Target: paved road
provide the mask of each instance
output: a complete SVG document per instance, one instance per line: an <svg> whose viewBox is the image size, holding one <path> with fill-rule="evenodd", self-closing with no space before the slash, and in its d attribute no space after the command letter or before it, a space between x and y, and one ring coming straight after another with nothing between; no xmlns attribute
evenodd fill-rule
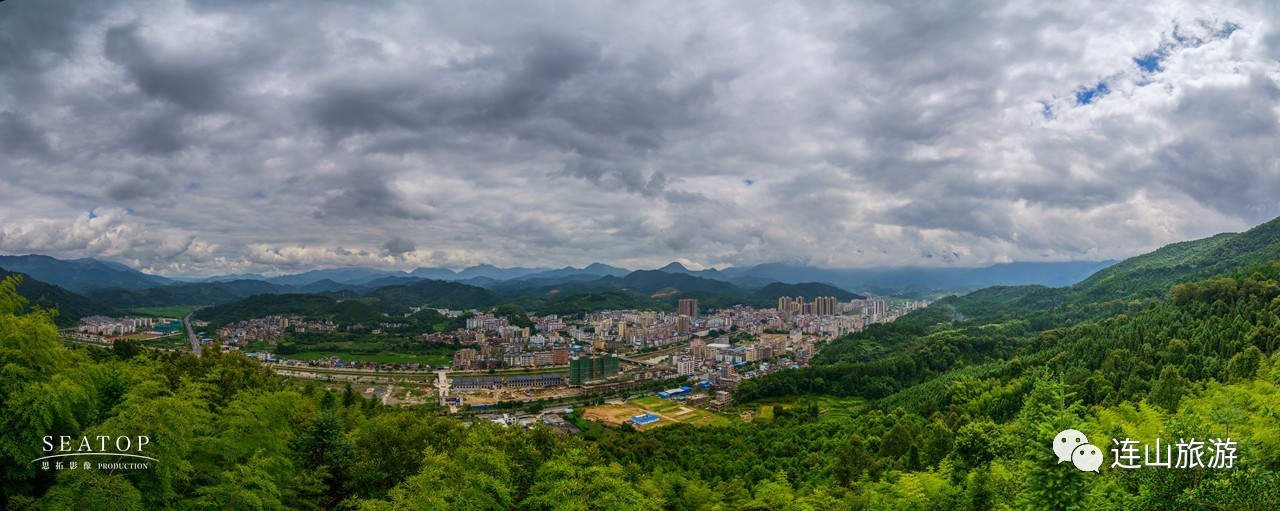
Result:
<svg viewBox="0 0 1280 511"><path fill-rule="evenodd" d="M187 332L191 346L192 352L200 357L202 348L199 337L195 333L191 322L194 312L206 307L207 306L199 306L194 309L187 315L182 320Z"/></svg>

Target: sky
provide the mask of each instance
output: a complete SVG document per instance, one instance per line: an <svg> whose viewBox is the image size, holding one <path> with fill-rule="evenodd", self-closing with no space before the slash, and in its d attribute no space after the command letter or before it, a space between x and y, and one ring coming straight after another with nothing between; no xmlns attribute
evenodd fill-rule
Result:
<svg viewBox="0 0 1280 511"><path fill-rule="evenodd" d="M1248 228L1280 215L1280 10L1275 2L972 1L693 2L681 1L145 1L13 0L0 3L0 253L112 259L164 276L291 272L328 267L582 266L597 261L629 268L654 268L675 260L696 268L784 262L825 267L976 266L1015 261L1101 260L1133 256L1169 243Z"/></svg>

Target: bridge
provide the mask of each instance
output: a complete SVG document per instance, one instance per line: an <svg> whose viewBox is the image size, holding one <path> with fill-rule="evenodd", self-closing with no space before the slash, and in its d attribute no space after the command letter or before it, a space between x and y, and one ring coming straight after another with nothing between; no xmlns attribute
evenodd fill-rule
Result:
<svg viewBox="0 0 1280 511"><path fill-rule="evenodd" d="M637 365L647 366L651 367L661 365L661 362L649 361L640 360L627 357L619 356L618 358L621 362L625 362Z"/></svg>

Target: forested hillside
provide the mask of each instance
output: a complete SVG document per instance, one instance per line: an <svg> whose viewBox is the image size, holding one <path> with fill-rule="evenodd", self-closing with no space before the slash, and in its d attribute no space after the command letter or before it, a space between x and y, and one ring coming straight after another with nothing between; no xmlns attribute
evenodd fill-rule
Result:
<svg viewBox="0 0 1280 511"><path fill-rule="evenodd" d="M22 276L15 291L27 300L29 307L37 307L57 311L55 321L58 325L63 327L76 325L81 317L113 313L115 309L105 304L76 294L57 286L46 283L30 277L13 273L0 269L0 279L6 278L10 276Z"/></svg>
<svg viewBox="0 0 1280 511"><path fill-rule="evenodd" d="M878 325L835 342L821 353L814 366L743 382L736 397L742 401L776 400L790 396L834 396L855 404L855 434L847 447L868 471L886 470L870 479L907 478L940 476L972 499L1030 509L1090 509L1108 506L1132 509L1274 509L1280 506L1276 470L1280 468L1280 393L1280 262L1271 262L1167 289L1163 299L1097 303L1088 315L1106 317L1089 323L1062 315L1052 319L1075 325L1044 330L1000 306L1043 292L1044 288L987 289L955 304L1003 320L987 323L958 313L959 307L927 308L892 324ZM1061 470L1046 453L1055 432L1071 427L1099 437L1238 438L1242 464L1231 471L1104 470L1100 475ZM927 501L956 503L941 489ZM883 433L876 433L875 414L891 414L881 424Z"/></svg>
<svg viewBox="0 0 1280 511"><path fill-rule="evenodd" d="M1202 239L1171 244L1150 253L1137 256L1110 266L1071 286L1052 288L1041 286L997 286L976 291L967 295L946 297L932 305L948 315L947 320L976 324L996 323L1017 319L1027 321L1030 328L1038 331L1097 320L1141 309L1145 303L1163 298L1174 285L1203 279L1280 259L1280 217L1241 233L1225 233Z"/></svg>

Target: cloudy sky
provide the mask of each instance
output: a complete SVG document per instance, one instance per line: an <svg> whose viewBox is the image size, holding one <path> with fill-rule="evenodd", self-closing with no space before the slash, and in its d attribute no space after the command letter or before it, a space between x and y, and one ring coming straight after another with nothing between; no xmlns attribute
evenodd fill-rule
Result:
<svg viewBox="0 0 1280 511"><path fill-rule="evenodd" d="M13 0L0 3L0 253L104 258L169 275L275 272L353 265L406 269L422 266L578 266L597 261L638 269L675 261L714 267L783 261L830 267L977 265L1011 261L1098 260L1131 256L1171 242L1249 228L1280 214L1280 10L1274 2L848 2L689 2L147 1Z"/></svg>

